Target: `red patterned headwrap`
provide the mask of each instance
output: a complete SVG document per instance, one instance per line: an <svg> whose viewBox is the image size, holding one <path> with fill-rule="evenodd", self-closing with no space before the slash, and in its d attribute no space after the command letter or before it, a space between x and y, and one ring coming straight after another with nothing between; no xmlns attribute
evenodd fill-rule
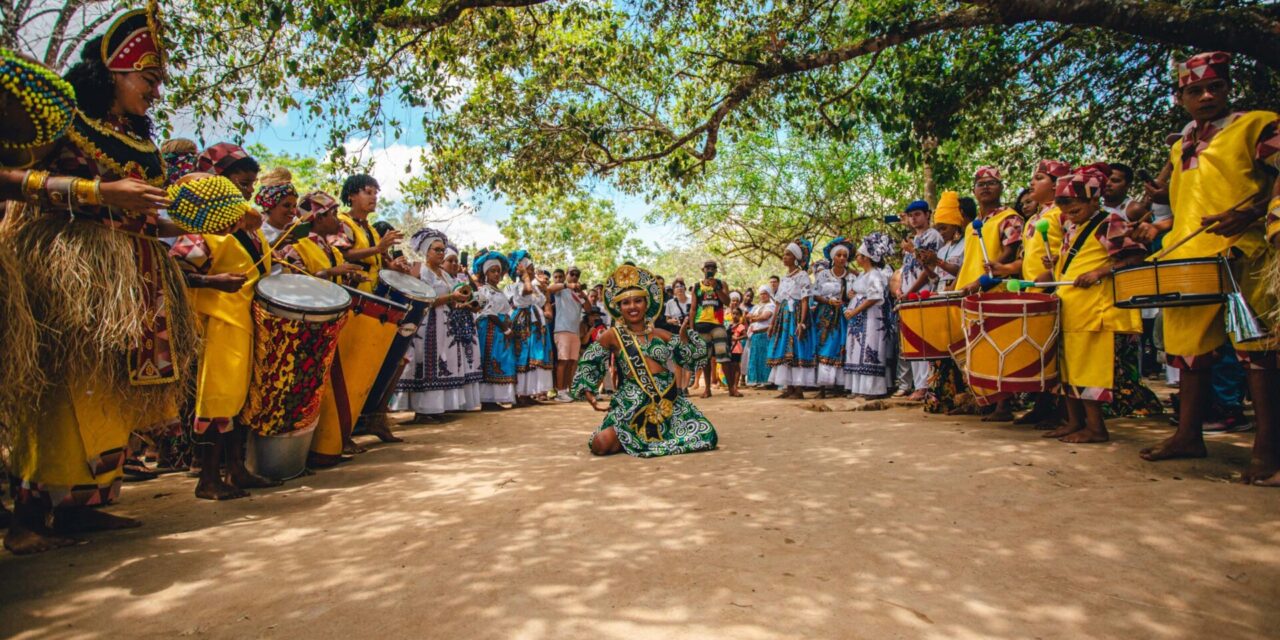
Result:
<svg viewBox="0 0 1280 640"><path fill-rule="evenodd" d="M313 191L302 197L299 202L298 208L301 213L304 220L310 220L316 216L321 215L338 210L339 204L335 198L327 193L322 191Z"/></svg>
<svg viewBox="0 0 1280 640"><path fill-rule="evenodd" d="M1230 80L1230 68L1231 54L1219 51L1196 54L1185 61L1175 65L1179 90L1193 83L1214 79Z"/></svg>
<svg viewBox="0 0 1280 640"><path fill-rule="evenodd" d="M1071 173L1072 170L1069 164L1059 160L1047 159L1041 159L1037 165L1034 173L1043 173L1054 178L1061 178Z"/></svg>
<svg viewBox="0 0 1280 640"><path fill-rule="evenodd" d="M281 201L290 196L298 196L297 190L292 183L284 183L266 186L261 187L255 197L255 202L265 211L269 210Z"/></svg>
<svg viewBox="0 0 1280 640"><path fill-rule="evenodd" d="M1076 170L1072 173L1062 177L1056 182L1055 197L1061 197L1087 199L1095 199L1100 197L1111 173L1111 167L1105 163L1095 163Z"/></svg>
<svg viewBox="0 0 1280 640"><path fill-rule="evenodd" d="M227 168L240 160L250 157L241 147L230 143L218 143L204 150L197 159L196 166L197 171L212 173L216 175L222 175Z"/></svg>
<svg viewBox="0 0 1280 640"><path fill-rule="evenodd" d="M974 177L974 181L977 182L987 179L992 179L1003 182L1000 172L997 168L989 166L982 166L977 169Z"/></svg>

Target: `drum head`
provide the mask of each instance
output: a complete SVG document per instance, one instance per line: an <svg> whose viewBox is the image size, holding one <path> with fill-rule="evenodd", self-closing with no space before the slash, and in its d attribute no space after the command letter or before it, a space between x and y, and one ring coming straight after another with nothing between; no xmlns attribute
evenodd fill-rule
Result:
<svg viewBox="0 0 1280 640"><path fill-rule="evenodd" d="M256 285L257 296L273 305L292 310L310 313L329 313L342 311L351 305L351 295L341 286L315 277L298 274L278 274L262 278Z"/></svg>
<svg viewBox="0 0 1280 640"><path fill-rule="evenodd" d="M379 280L388 287L415 301L426 302L431 302L436 298L434 289L418 278L388 269L381 269L379 273Z"/></svg>

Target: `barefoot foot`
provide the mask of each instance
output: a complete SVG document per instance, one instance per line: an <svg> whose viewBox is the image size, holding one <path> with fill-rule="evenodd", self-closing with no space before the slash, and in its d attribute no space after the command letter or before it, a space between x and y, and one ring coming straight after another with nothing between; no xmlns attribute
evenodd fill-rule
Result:
<svg viewBox="0 0 1280 640"><path fill-rule="evenodd" d="M228 478L229 484L237 488L242 489L271 488L280 486L283 482L276 480L272 480L255 474L245 469L238 472L230 474Z"/></svg>
<svg viewBox="0 0 1280 640"><path fill-rule="evenodd" d="M82 507L68 507L55 510L53 516L53 531L58 534L82 533L137 528L143 524L140 520L111 514L94 508Z"/></svg>
<svg viewBox="0 0 1280 640"><path fill-rule="evenodd" d="M1060 442L1077 444L1090 443L1103 443L1109 441L1109 434L1105 427L1099 430L1091 429L1081 429L1060 438Z"/></svg>
<svg viewBox="0 0 1280 640"><path fill-rule="evenodd" d="M1280 474L1280 465L1273 461L1253 458L1248 468L1241 478L1241 482L1245 484L1259 484Z"/></svg>
<svg viewBox="0 0 1280 640"><path fill-rule="evenodd" d="M55 535L48 531L35 531L22 526L14 521L7 532L3 541L3 547L15 555L28 555L48 551L59 548L81 544L86 541L74 538Z"/></svg>
<svg viewBox="0 0 1280 640"><path fill-rule="evenodd" d="M216 480L209 480L201 479L198 483L195 489L195 497L202 499L220 501L248 497L249 493L226 483L219 478Z"/></svg>
<svg viewBox="0 0 1280 640"><path fill-rule="evenodd" d="M996 410L980 419L983 422L1009 422L1013 420L1012 412L1008 410Z"/></svg>
<svg viewBox="0 0 1280 640"><path fill-rule="evenodd" d="M1255 478L1252 485L1266 487L1280 487L1280 471L1267 478Z"/></svg>
<svg viewBox="0 0 1280 640"><path fill-rule="evenodd" d="M1142 449L1139 454L1145 461L1158 461L1175 459L1198 458L1207 457L1207 451L1203 441L1199 439L1189 442L1179 442L1170 437L1159 445Z"/></svg>
<svg viewBox="0 0 1280 640"><path fill-rule="evenodd" d="M1041 435L1042 438L1062 438L1080 431L1085 428L1082 426L1075 426L1068 424L1063 424Z"/></svg>

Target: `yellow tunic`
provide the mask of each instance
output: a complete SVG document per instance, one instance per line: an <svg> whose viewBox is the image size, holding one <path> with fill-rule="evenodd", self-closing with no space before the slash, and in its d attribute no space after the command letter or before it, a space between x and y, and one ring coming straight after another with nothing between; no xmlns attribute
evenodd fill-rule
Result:
<svg viewBox="0 0 1280 640"><path fill-rule="evenodd" d="M986 271L985 264L986 260L972 225L965 225L964 232L965 251L962 264L956 280L956 289L962 288L978 280ZM981 241L993 261L997 260L1004 248L999 228L1005 220L1011 217L1020 217L1013 209L1005 208L991 215L983 221L983 231Z"/></svg>
<svg viewBox="0 0 1280 640"><path fill-rule="evenodd" d="M303 262L303 265L307 272L313 275L318 274L322 271L333 268L346 262L339 250L332 249L328 253L315 237L308 237L297 241L291 245ZM342 277L336 276L327 279L334 282L339 282Z"/></svg>
<svg viewBox="0 0 1280 640"><path fill-rule="evenodd" d="M1265 127L1280 118L1275 112L1253 111L1241 115L1218 132L1198 155L1196 165L1184 170L1182 139L1171 145L1170 158L1173 170L1169 189L1174 225L1163 241L1164 246L1171 246L1200 228L1204 217L1225 212L1249 195L1261 192L1270 185L1270 178L1255 159L1257 142ZM1257 269L1268 247L1264 235L1263 222L1259 222L1235 238L1202 233L1168 255L1165 259L1203 258L1216 256L1234 247L1241 255L1232 260L1242 290L1257 314L1264 315L1276 306L1276 300L1267 294ZM1163 310L1165 350L1168 354L1188 363L1209 354L1225 343L1226 335L1221 304L1191 307L1172 307ZM1268 339L1235 345L1238 350L1251 351L1274 349L1276 345Z"/></svg>
<svg viewBox="0 0 1280 640"><path fill-rule="evenodd" d="M1047 270L1041 260L1047 253L1056 263L1064 231L1060 208L1052 206L1038 216L1027 220L1023 227L1022 242L1023 257L1022 268L1022 279L1033 280ZM1047 242L1037 231L1035 227L1040 218L1048 221Z"/></svg>
<svg viewBox="0 0 1280 640"><path fill-rule="evenodd" d="M352 249L368 249L374 247L381 240L380 233L370 225L363 227L354 219L346 214L339 214L339 219L345 227L345 233L352 238ZM382 267L382 254L375 254L356 261L358 263L364 265L368 279L357 287L361 291L372 293L378 281L378 273Z"/></svg>
<svg viewBox="0 0 1280 640"><path fill-rule="evenodd" d="M1141 313L1135 309L1121 309L1114 306L1114 281L1107 277L1089 288L1066 286L1057 288L1056 292L1061 302L1060 310L1062 335L1061 377L1065 393L1070 396L1107 401L1114 386L1115 352L1115 333L1142 333ZM1053 274L1056 281L1073 280L1087 272L1110 267L1111 259L1106 247L1094 237L1085 240L1069 266L1064 270L1065 254L1059 256ZM1074 243L1076 233L1082 232L1085 225L1073 229L1065 240ZM1110 215L1112 221L1123 223L1119 216ZM1103 228L1109 223L1104 219Z"/></svg>
<svg viewBox="0 0 1280 640"><path fill-rule="evenodd" d="M248 395L253 363L253 324L251 307L256 283L262 274L270 271L271 257L268 252L259 268L254 266L255 259L235 236L206 234L204 239L210 250L210 274L235 273L246 275L247 280L238 292L228 293L208 288L195 289L194 294L197 317L204 331L204 344L197 381L196 414L196 431L201 432L213 423L222 431L231 430L231 417L238 415ZM254 232L261 248L268 247L265 237L260 230Z"/></svg>

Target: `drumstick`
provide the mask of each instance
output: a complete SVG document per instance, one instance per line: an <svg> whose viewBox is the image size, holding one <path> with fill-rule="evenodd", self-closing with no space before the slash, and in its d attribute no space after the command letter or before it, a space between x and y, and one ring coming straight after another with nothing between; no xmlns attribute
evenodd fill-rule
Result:
<svg viewBox="0 0 1280 640"><path fill-rule="evenodd" d="M1152 257L1150 261L1158 261L1187 242L1204 232L1219 225L1223 221L1219 220L1211 224L1202 226L1194 232L1175 243L1171 246L1164 249L1159 253ZM1259 194L1255 193L1247 196L1239 202L1225 211L1230 212L1237 210L1252 200L1256 199Z"/></svg>
<svg viewBox="0 0 1280 640"><path fill-rule="evenodd" d="M982 231L983 223L981 219L975 219L972 223L972 227L979 242L979 245L983 255L985 264L989 265L991 262L988 251L983 240ZM988 275L992 275L992 269L988 265L987 270Z"/></svg>
<svg viewBox="0 0 1280 640"><path fill-rule="evenodd" d="M296 227L304 221L302 216L298 216L292 223L280 236L274 244L270 245L269 250L263 252L263 256L258 260L246 271L242 275L247 276L257 269L268 257L273 255L274 253L288 238Z"/></svg>

